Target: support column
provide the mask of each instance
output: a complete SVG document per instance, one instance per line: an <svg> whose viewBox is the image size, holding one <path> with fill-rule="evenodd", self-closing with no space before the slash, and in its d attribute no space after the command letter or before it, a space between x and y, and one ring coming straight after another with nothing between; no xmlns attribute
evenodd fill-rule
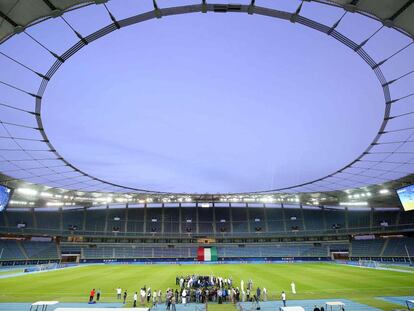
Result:
<svg viewBox="0 0 414 311"><path fill-rule="evenodd" d="M182 206L180 202L179 204L179 208L178 206L179 214L178 224L179 228L179 234L183 233L182 232L182 221L181 223L182 219L181 221L182 217Z"/></svg>
<svg viewBox="0 0 414 311"><path fill-rule="evenodd" d="M199 234L199 218L198 205L198 201L196 204L196 233Z"/></svg>
<svg viewBox="0 0 414 311"><path fill-rule="evenodd" d="M164 209L164 203L162 203L161 220L161 232L163 235L164 231L164 226L165 228L164 224L165 220Z"/></svg>
<svg viewBox="0 0 414 311"><path fill-rule="evenodd" d="M143 231L144 235L147 231L147 203L144 203L144 218Z"/></svg>
<svg viewBox="0 0 414 311"><path fill-rule="evenodd" d="M286 220L285 209L283 203L281 203L282 214L283 222L283 227L285 232L287 232L287 227Z"/></svg>
<svg viewBox="0 0 414 311"><path fill-rule="evenodd" d="M126 204L125 217L124 232L126 233L128 230L128 208L129 206L127 202Z"/></svg>
<svg viewBox="0 0 414 311"><path fill-rule="evenodd" d="M104 232L108 232L108 224L109 210L109 206L107 203L105 211L105 219L104 228ZM112 229L111 230L112 232Z"/></svg>
<svg viewBox="0 0 414 311"><path fill-rule="evenodd" d="M60 231L63 231L63 209L61 206L59 209L59 225Z"/></svg>
<svg viewBox="0 0 414 311"><path fill-rule="evenodd" d="M396 222L395 223L397 226L400 225L401 211L402 210L399 210L396 216Z"/></svg>
<svg viewBox="0 0 414 311"><path fill-rule="evenodd" d="M323 206L321 206L322 216L324 230L328 230L327 225L325 211L325 207Z"/></svg>
<svg viewBox="0 0 414 311"><path fill-rule="evenodd" d="M87 219L86 214L87 209L88 208L84 207L83 214L83 219L82 230L85 231L86 231L86 217Z"/></svg>
<svg viewBox="0 0 414 311"><path fill-rule="evenodd" d="M229 213L230 229L230 233L233 234L233 219L232 206L230 202L229 204Z"/></svg>
<svg viewBox="0 0 414 311"><path fill-rule="evenodd" d="M268 229L268 222L267 215L266 204L263 204L264 215L265 227L265 232L266 232L270 231Z"/></svg>
<svg viewBox="0 0 414 311"><path fill-rule="evenodd" d="M213 234L215 235L217 233L216 226L216 221L215 208L215 204L216 203L212 202L212 212L213 216L212 214L213 220Z"/></svg>
<svg viewBox="0 0 414 311"><path fill-rule="evenodd" d="M300 212L302 220L302 221L303 230L306 230L306 225L304 217L303 207L301 203L300 205Z"/></svg>
<svg viewBox="0 0 414 311"><path fill-rule="evenodd" d="M249 234L251 232L250 223L250 215L248 205L248 203L245 204L246 212L246 216L247 220L248 230Z"/></svg>
<svg viewBox="0 0 414 311"><path fill-rule="evenodd" d="M7 215L7 210L5 210L2 214L4 218L4 222L6 227L10 226L9 225L9 223ZM34 227L34 224L33 225Z"/></svg>
<svg viewBox="0 0 414 311"><path fill-rule="evenodd" d="M31 209L31 210L33 221L33 227L36 228L38 227L37 222L37 220L35 210L33 206Z"/></svg>
<svg viewBox="0 0 414 311"><path fill-rule="evenodd" d="M374 209L375 208L371 207L370 214L370 219L369 224L370 230L373 226L373 219Z"/></svg>
<svg viewBox="0 0 414 311"><path fill-rule="evenodd" d="M345 227L348 231L349 227L348 214L348 207L345 207Z"/></svg>

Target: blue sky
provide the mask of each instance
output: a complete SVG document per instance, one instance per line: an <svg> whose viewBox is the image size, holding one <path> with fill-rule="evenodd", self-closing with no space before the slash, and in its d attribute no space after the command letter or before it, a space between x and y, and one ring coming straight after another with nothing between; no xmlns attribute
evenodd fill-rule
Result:
<svg viewBox="0 0 414 311"><path fill-rule="evenodd" d="M117 31L87 46L63 65L50 82L44 97L42 112L45 129L52 143L63 156L77 167L97 177L128 186L154 190L177 192L241 192L279 188L312 180L336 171L356 158L374 138L383 116L384 101L381 89L371 69L353 52L331 38L299 25L266 17L234 14L197 14L152 20ZM70 40L77 41L60 19L55 19L30 31L57 51L62 52ZM94 8L67 14L68 21L85 36L109 22L103 8ZM364 30L343 27L343 31L361 40L379 25L370 21ZM308 14L326 21L335 21L343 12L339 10L327 12L308 9ZM125 17L126 11L114 0L107 5L116 16ZM382 44L380 38L377 43L373 40L371 48L376 54L375 44ZM13 50L20 46L17 41L8 45ZM35 65L45 69L50 60ZM359 17L350 17L357 26L361 21ZM23 58L24 51L14 51Z"/></svg>

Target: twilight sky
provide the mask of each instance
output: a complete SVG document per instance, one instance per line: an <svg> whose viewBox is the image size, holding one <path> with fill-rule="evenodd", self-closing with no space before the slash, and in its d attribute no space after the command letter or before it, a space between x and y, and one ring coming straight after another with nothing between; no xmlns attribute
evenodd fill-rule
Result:
<svg viewBox="0 0 414 311"><path fill-rule="evenodd" d="M324 176L344 166L358 156L374 138L383 116L384 101L381 89L371 69L353 52L330 37L296 24L261 16L241 14L203 14L198 13L152 20L119 30L87 46L65 63L49 83L43 101L43 122L51 142L68 161L91 175L124 185L152 190L179 192L238 192L264 190L293 185ZM61 20L55 19L33 28L31 32L60 53L69 46L67 41L77 41ZM94 7L67 14L66 19L85 36L110 22L102 7ZM362 17L347 15L348 22L341 31L361 42L379 26L376 22L363 23ZM121 7L120 1L110 1L108 6L118 19L150 9L147 3L130 12L131 0ZM303 13L332 25L341 14L341 10L320 11L310 6ZM385 55L388 51L377 52L376 46L382 46L387 34L386 30L366 48ZM185 1L159 1L160 6L171 5ZM20 44L17 40L7 48L18 49ZM285 9L291 9L285 0Z"/></svg>

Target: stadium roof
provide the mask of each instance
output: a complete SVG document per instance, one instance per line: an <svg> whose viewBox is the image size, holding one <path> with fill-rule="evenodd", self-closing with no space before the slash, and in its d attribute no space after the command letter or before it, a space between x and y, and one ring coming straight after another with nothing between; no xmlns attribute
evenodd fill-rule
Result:
<svg viewBox="0 0 414 311"><path fill-rule="evenodd" d="M107 0L97 0L93 1L83 0L9 0L0 2L0 42L32 25L48 18L60 16L66 12L94 4L101 4L107 2ZM414 38L414 19L413 21L414 10L413 1L407 0L321 0L309 0L312 1L341 7L351 12L357 12L377 19L381 21L389 27L393 27L402 31ZM210 1L202 1L206 3ZM255 1L250 2L255 4Z"/></svg>
<svg viewBox="0 0 414 311"><path fill-rule="evenodd" d="M207 1L180 1L182 5L168 8L168 1L151 1L151 9L119 20L111 11L110 1L79 1L22 0L18 1L1 1L0 6L0 41L3 45L19 35L27 37L46 51L51 61L47 70L40 71L25 63L13 54L13 50L1 50L1 57L8 61L11 65L30 73L35 80L27 84L31 89L21 86L19 81L9 81L7 75L0 77L1 90L5 98L1 98L0 120L2 125L0 144L1 151L0 170L6 176L4 183L20 180L55 188L83 191L156 193L169 192L124 185L96 176L96 172L82 170L63 157L51 142L43 126L42 111L42 101L49 82L64 63L86 46L118 29L156 18L199 12L230 13L235 12L267 16L299 24L328 35L352 50L368 65L378 80L384 97L383 103L384 117L378 128L378 132L371 142L354 160L326 175L296 184L254 191L258 193L287 192L293 193L306 192L326 192L381 184L408 176L414 172L414 111L412 107L414 70L412 61L407 63L407 57L413 56L414 20L414 0L298 1L290 1L288 7L275 7L273 3L267 7L259 5L258 1L246 1L242 4L214 4ZM44 44L42 39L31 33L29 28L51 18L62 19L77 37L75 44L68 43L63 53L57 52ZM104 27L99 26L85 37L65 19L65 13L102 3L109 19ZM353 37L354 33L346 33L347 23L352 25L352 19L346 19L351 13L381 22L369 33ZM318 20L304 10L309 6L314 6L318 10L323 7L332 7L342 11L334 22ZM392 36L398 37L382 47L369 48L369 44L379 33L392 29ZM32 104L21 105L30 100ZM22 74L22 80L26 81L26 76Z"/></svg>

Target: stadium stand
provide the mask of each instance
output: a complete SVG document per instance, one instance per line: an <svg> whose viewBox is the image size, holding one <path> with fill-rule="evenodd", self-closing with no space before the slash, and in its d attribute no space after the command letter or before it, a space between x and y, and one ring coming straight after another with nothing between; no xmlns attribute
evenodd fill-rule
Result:
<svg viewBox="0 0 414 311"><path fill-rule="evenodd" d="M24 224L28 227L34 227L33 220L34 219L33 215L34 214L29 211L23 212L16 212L12 211L7 213L8 222L9 226L13 227L17 227L20 223L20 225Z"/></svg>
<svg viewBox="0 0 414 311"><path fill-rule="evenodd" d="M267 220L268 226L268 230L271 232L282 232L286 231L284 218L283 214L283 210L280 208L266 208Z"/></svg>
<svg viewBox="0 0 414 311"><path fill-rule="evenodd" d="M128 212L127 231L128 232L144 232L144 220L143 222L144 216L144 209L142 208L129 208Z"/></svg>
<svg viewBox="0 0 414 311"><path fill-rule="evenodd" d="M62 230L66 230L70 228L75 229L81 229L83 225L83 216L84 212L82 208L82 210L77 209L75 210L68 210L62 211Z"/></svg>
<svg viewBox="0 0 414 311"><path fill-rule="evenodd" d="M57 252L57 248L55 243L51 242L41 242L27 241L23 241L22 243L23 249L24 247L25 252L30 259L55 259L59 258L59 256Z"/></svg>
<svg viewBox="0 0 414 311"><path fill-rule="evenodd" d="M260 206L252 208L241 207L221 208L168 207L160 208L108 208L104 206L87 209L44 211L13 210L3 213L0 219L0 232L37 232L42 233L46 232L51 234L72 231L84 232L89 235L110 235L114 233L131 235L148 234L169 234L173 233L194 234L245 234L256 232L281 234L295 232L314 234L325 233L368 233L374 230L379 232L386 231L394 231L411 228L414 223L414 213L401 213L395 210L388 211L368 209L363 211L353 210L340 210L313 208L272 208ZM17 223L24 223L26 227L17 229Z"/></svg>
<svg viewBox="0 0 414 311"><path fill-rule="evenodd" d="M379 257L381 253L381 251L384 245L384 239L376 239L374 240L353 240L352 243L351 248L352 246L352 251L351 255L354 257Z"/></svg>
<svg viewBox="0 0 414 311"><path fill-rule="evenodd" d="M343 209L339 209L325 208L324 213L327 229L331 229L336 228L340 229L341 228L346 228L346 213L348 212Z"/></svg>
<svg viewBox="0 0 414 311"><path fill-rule="evenodd" d="M405 248L406 246L408 251L410 255L410 256L414 256L414 238L390 238L387 242L387 244L384 250L383 255L385 257L403 257L407 256L406 250Z"/></svg>
<svg viewBox="0 0 414 311"><path fill-rule="evenodd" d="M217 248L219 258L226 260L234 258L269 258L298 257L306 259L331 258L331 253L340 252L347 254L351 258L407 258L406 245L412 257L414 253L414 238L408 238L406 233L412 231L414 220L414 213L403 213L395 209L368 209L362 210L306 207L300 208L296 205L281 208L277 204L270 206L259 204L248 207L241 204L231 206L227 203L220 203L216 208L196 206L191 203L166 205L137 205L127 208L120 205L115 207L99 206L89 209L77 208L48 210L41 212L36 209L7 210L1 214L0 231L9 234L15 234L25 241L2 240L0 246L4 250L1 261L20 260L55 260L60 258L62 254L78 254L80 260L127 259L161 258L168 259L175 258L193 260L196 256L197 239L212 238ZM30 241L31 236L52 236L54 242L38 242ZM357 240L352 237L356 234L369 234L377 237L372 240ZM389 237L400 235L406 238L380 238L385 231ZM27 227L17 228L17 223L25 223Z"/></svg>
<svg viewBox="0 0 414 311"><path fill-rule="evenodd" d="M27 259L21 247L18 243L21 243L17 241L7 240L0 240L0 249L2 253L1 260L23 260Z"/></svg>
<svg viewBox="0 0 414 311"><path fill-rule="evenodd" d="M407 257L405 245L410 254L414 254L414 238L390 238L388 239L362 240L355 240L351 242L333 243L274 243L257 245L248 243L242 244L226 244L217 246L218 257L223 259L242 258L280 258L284 257L309 258L330 258L330 252L351 250L350 258L372 258ZM172 260L176 258L193 260L196 256L197 246L157 245L149 243L148 245L131 243L81 244L63 242L60 246L62 254L79 254L81 259L136 259L167 258ZM4 249L1 261L14 260L59 259L60 255L56 243L51 242L18 241L6 240L0 240L0 249Z"/></svg>
<svg viewBox="0 0 414 311"><path fill-rule="evenodd" d="M248 232L249 230L248 222L247 209L244 207L233 207L235 208L231 208L232 219L233 227L233 232L236 233Z"/></svg>
<svg viewBox="0 0 414 311"><path fill-rule="evenodd" d="M370 228L371 226L371 219L372 211L368 209L368 210L355 209L353 210L348 210L347 216L348 218L348 230L357 232L364 228Z"/></svg>

